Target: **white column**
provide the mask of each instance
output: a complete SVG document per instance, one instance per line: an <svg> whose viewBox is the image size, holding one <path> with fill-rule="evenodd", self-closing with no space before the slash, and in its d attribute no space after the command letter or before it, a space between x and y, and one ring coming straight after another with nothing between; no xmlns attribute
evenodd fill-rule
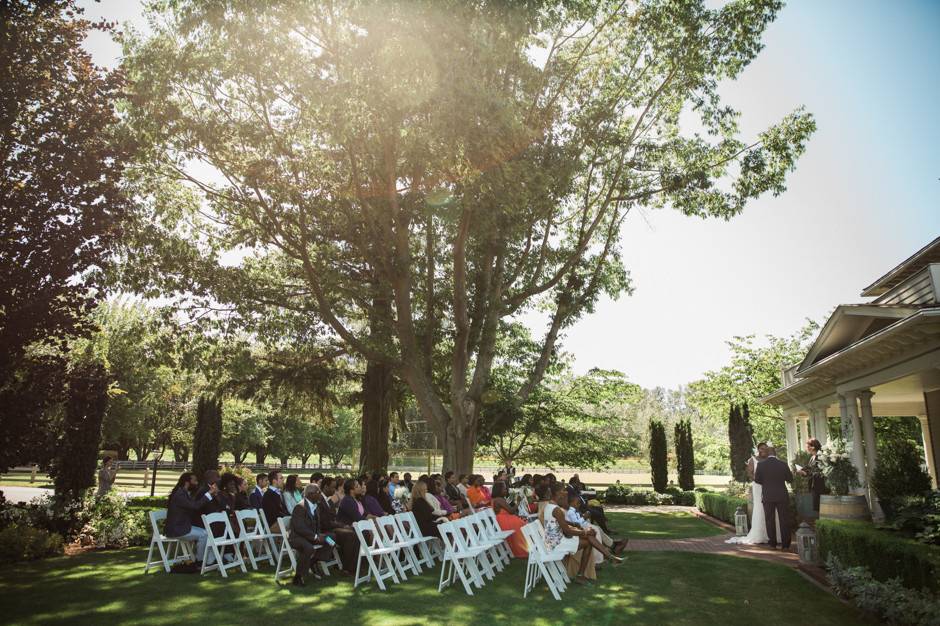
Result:
<svg viewBox="0 0 940 626"><path fill-rule="evenodd" d="M852 462L858 471L859 482L863 485L867 484L861 436L861 429L857 405L857 394L853 392L847 392L840 397L840 407L842 422L842 431L849 449ZM855 491L860 495L865 491L860 488Z"/></svg>
<svg viewBox="0 0 940 626"><path fill-rule="evenodd" d="M814 407L812 411L814 426L814 431L813 436L824 446L828 441L828 428L827 409L828 407L823 406L821 407Z"/></svg>
<svg viewBox="0 0 940 626"><path fill-rule="evenodd" d="M789 415L784 415L787 452L787 459L789 463L793 462L798 447L797 436L796 417Z"/></svg>
<svg viewBox="0 0 940 626"><path fill-rule="evenodd" d="M865 390L858 393L861 415L861 421L864 439L866 464L868 476L871 476L875 470L877 459L877 454L876 439L873 422L873 413L871 399L874 393L869 390Z"/></svg>
<svg viewBox="0 0 940 626"><path fill-rule="evenodd" d="M927 415L920 415L918 418L921 424L923 443L928 472L930 474L933 484L933 488L937 489L940 482L938 479L937 469L934 465L934 458L929 421Z"/></svg>

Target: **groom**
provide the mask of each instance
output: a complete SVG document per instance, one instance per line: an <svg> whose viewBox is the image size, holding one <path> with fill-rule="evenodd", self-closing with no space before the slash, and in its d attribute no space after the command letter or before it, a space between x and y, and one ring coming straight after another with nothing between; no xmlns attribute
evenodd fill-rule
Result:
<svg viewBox="0 0 940 626"><path fill-rule="evenodd" d="M786 483L793 481L793 476L788 464L776 458L775 449L771 448L767 459L756 465L754 481L762 486L762 497L769 544L772 548L776 548L776 540L777 536L776 521L779 514L780 526L780 533L783 551L788 551L791 542L790 531L787 523L789 510L788 504L789 498Z"/></svg>

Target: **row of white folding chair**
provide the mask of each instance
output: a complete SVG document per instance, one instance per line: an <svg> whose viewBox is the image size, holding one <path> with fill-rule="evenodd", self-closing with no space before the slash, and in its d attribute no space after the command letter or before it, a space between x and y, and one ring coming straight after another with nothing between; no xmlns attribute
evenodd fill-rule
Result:
<svg viewBox="0 0 940 626"><path fill-rule="evenodd" d="M167 537L160 526L161 522L165 524L167 509L158 509L149 511L149 518L152 530L152 535L145 568L145 574L152 567L161 565L168 574L175 563L186 560L195 561L195 542L181 540L175 537ZM154 547L158 549L160 560L153 560Z"/></svg>
<svg viewBox="0 0 940 626"><path fill-rule="evenodd" d="M278 517L278 532L280 548L275 566L275 582L282 578L293 574L297 568L296 550L289 544L291 516ZM341 567L341 562L337 548L334 546L332 550L332 556L330 560L317 562L326 577L330 575L329 567Z"/></svg>
<svg viewBox="0 0 940 626"><path fill-rule="evenodd" d="M385 580L390 578L396 583L407 579L408 571L416 575L421 573L424 567L433 567L436 558L440 553L436 538L423 536L412 511L379 517L356 522L354 526L360 545L354 582L355 587L374 578L380 589L385 590ZM363 559L367 563L363 572Z"/></svg>
<svg viewBox="0 0 940 626"><path fill-rule="evenodd" d="M227 570L234 567L239 567L243 573L247 573L241 547L247 543L246 538L236 536L230 523L227 513L223 512L217 512L202 515L203 526L207 532L207 538L202 557L202 563L201 574L218 569L223 577L227 577ZM223 561L223 555L226 547L230 547L234 557L228 562ZM216 536L212 529L212 524L221 524L223 528L222 536ZM214 562L209 565L210 552L214 557Z"/></svg>
<svg viewBox="0 0 940 626"><path fill-rule="evenodd" d="M485 579L493 580L496 572L501 570L512 561L511 552L505 540L513 532L500 530L492 509L482 509L476 513L441 525L439 527L445 550L439 586L439 591L452 584L459 578L467 594L473 595L472 585L482 589Z"/></svg>
<svg viewBox="0 0 940 626"><path fill-rule="evenodd" d="M561 593L565 591L570 580L564 566L564 559L569 554L557 547L551 550L546 546L544 527L540 521L534 521L523 526L522 531L527 543L528 551L528 557L524 591L524 598L540 579L544 579L556 601L561 599Z"/></svg>

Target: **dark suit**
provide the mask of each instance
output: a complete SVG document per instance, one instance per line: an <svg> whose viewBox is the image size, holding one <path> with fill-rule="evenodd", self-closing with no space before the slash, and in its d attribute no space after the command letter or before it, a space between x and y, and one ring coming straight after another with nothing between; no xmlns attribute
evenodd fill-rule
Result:
<svg viewBox="0 0 940 626"><path fill-rule="evenodd" d="M820 496L826 492L825 478L822 473L822 468L817 455L814 454L809 461L808 465L805 469L808 475L809 488L813 498L813 507L814 511L818 512L820 508Z"/></svg>
<svg viewBox="0 0 940 626"><path fill-rule="evenodd" d="M355 573L359 550L359 541L353 529L349 526L342 523L337 519L335 507L332 501L323 495L317 511L320 522L321 531L330 533L337 542L344 572Z"/></svg>
<svg viewBox="0 0 940 626"><path fill-rule="evenodd" d="M348 495L343 497L339 504L337 515L337 520L344 524L351 525L355 522L365 519L365 513L360 513L358 500Z"/></svg>
<svg viewBox="0 0 940 626"><path fill-rule="evenodd" d="M264 492L257 487L249 494L249 501L251 508L258 509L262 509L262 501Z"/></svg>
<svg viewBox="0 0 940 626"><path fill-rule="evenodd" d="M168 498L167 511L167 516L165 524L165 536L170 537L180 537L188 534L193 526L192 519L212 507L213 501L203 496L197 499L193 497L186 488L174 489Z"/></svg>
<svg viewBox="0 0 940 626"><path fill-rule="evenodd" d="M297 569L297 576L304 577L310 571L313 560L329 560L331 549L326 543L325 537L321 532L318 506L315 514L311 514L309 502L305 499L294 508L291 517L291 524L289 542L291 546L300 553Z"/></svg>
<svg viewBox="0 0 940 626"><path fill-rule="evenodd" d="M287 511L280 493L275 491L273 488L269 488L264 494L262 501L262 508L266 521L273 532L277 527L277 518L289 515Z"/></svg>
<svg viewBox="0 0 940 626"><path fill-rule="evenodd" d="M788 521L789 513L789 496L786 484L793 481L793 476L788 464L774 457L770 457L760 462L756 465L754 481L762 486L762 499L770 546L775 548L777 535L776 522L778 514L780 521L780 532L783 549L788 549L791 541Z"/></svg>

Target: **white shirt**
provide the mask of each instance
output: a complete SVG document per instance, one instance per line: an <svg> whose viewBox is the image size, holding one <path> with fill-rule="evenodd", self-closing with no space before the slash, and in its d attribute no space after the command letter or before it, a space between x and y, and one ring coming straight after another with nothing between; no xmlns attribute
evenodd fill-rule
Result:
<svg viewBox="0 0 940 626"><path fill-rule="evenodd" d="M582 528L586 526L587 522L579 512L573 507L569 507L565 514L565 518L568 522L573 524L577 524L582 527Z"/></svg>

